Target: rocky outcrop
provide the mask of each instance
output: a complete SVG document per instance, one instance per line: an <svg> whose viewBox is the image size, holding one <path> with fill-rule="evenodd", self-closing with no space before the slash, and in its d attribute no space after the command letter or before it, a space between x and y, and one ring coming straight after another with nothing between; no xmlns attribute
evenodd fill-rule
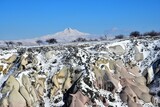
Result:
<svg viewBox="0 0 160 107"><path fill-rule="evenodd" d="M113 46L110 46L109 49L110 51L115 53L119 55L123 55L125 52L125 50L121 47L123 46L117 45Z"/></svg>
<svg viewBox="0 0 160 107"><path fill-rule="evenodd" d="M8 105L12 107L25 107L26 105L26 101L25 100L19 92L19 82L12 76L10 76L6 82L4 87L2 89L2 93L9 93L8 97L4 99L2 99L3 101L2 105L6 105L6 102L8 102Z"/></svg>
<svg viewBox="0 0 160 107"><path fill-rule="evenodd" d="M32 101L30 97L30 95L26 89L24 88L26 87L21 86L20 88L20 92L26 101L27 106L31 107L33 102Z"/></svg>
<svg viewBox="0 0 160 107"><path fill-rule="evenodd" d="M155 41L137 40L126 40L115 43L103 42L92 43L68 44L60 46L46 46L36 47L18 48L13 51L7 50L0 53L0 75L0 106L5 107L9 106L14 107L47 107L51 106L55 107L58 106L68 107L103 106L107 107L111 106L115 107L119 107L119 105L133 107L149 106L153 107L157 105L156 98L158 91L153 92L152 87L147 87L152 83L159 85L158 82L155 82L155 77L159 75L159 63L157 59L159 59L160 52L154 49L155 45L159 44L160 42L159 40ZM150 44L152 46L146 46L146 42Z"/></svg>
<svg viewBox="0 0 160 107"><path fill-rule="evenodd" d="M138 62L143 60L143 53L139 52L138 48L136 46L135 48L135 60Z"/></svg>
<svg viewBox="0 0 160 107"><path fill-rule="evenodd" d="M9 77L5 83L5 85L2 89L1 91L2 93L6 93L12 90L13 89L18 91L20 86L18 80L17 82L16 78L11 75L10 77L9 75Z"/></svg>
<svg viewBox="0 0 160 107"><path fill-rule="evenodd" d="M11 64L16 60L17 56L18 55L13 54L13 55L9 57L9 58L4 60L4 63Z"/></svg>
<svg viewBox="0 0 160 107"><path fill-rule="evenodd" d="M10 93L8 97L8 100L9 106L14 107L25 107L26 106L26 102L22 95L18 92L19 91L13 88Z"/></svg>

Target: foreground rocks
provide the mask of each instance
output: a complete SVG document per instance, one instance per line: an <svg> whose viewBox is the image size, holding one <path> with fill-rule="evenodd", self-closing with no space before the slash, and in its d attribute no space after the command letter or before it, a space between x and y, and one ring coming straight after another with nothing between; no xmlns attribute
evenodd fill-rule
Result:
<svg viewBox="0 0 160 107"><path fill-rule="evenodd" d="M19 48L15 50L6 50L0 53L0 78L1 82L0 87L0 107L38 107L36 106L43 107L55 106L74 107L99 106L112 107L110 106L117 107L129 105L127 106L131 107L146 107L150 106L154 107L158 105L158 97L155 96L158 92L154 94L151 89L155 87L153 86L147 87L155 82L155 74L159 73L159 68L160 63L157 62L160 57L160 51L154 49L158 47L160 42L159 40L150 41L144 40L126 40L120 42L110 43L106 42L102 43L98 43L98 42L94 44L90 43L76 44L62 46L58 46ZM146 45L147 42L150 46Z"/></svg>

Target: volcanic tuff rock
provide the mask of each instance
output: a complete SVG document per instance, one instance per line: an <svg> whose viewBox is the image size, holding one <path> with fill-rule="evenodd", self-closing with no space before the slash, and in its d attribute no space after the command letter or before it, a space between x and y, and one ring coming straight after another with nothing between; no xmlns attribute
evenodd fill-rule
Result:
<svg viewBox="0 0 160 107"><path fill-rule="evenodd" d="M16 107L52 107L50 106L77 107L95 106L116 107L126 106L133 107L147 107L149 106L154 107L158 105L159 101L160 83L159 79L160 63L160 51L158 50L160 47L160 40L158 39L155 40L151 39L147 40L143 39L134 39L130 40L124 40L120 41L114 40L112 41L75 43L65 44L60 46L58 45L31 47L18 47L14 49L10 50L0 50L0 106L5 107L9 106Z"/></svg>

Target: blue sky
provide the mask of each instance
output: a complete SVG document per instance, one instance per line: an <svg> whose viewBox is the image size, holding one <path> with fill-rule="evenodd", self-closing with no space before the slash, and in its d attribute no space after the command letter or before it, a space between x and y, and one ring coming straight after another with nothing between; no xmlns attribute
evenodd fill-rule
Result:
<svg viewBox="0 0 160 107"><path fill-rule="evenodd" d="M68 27L74 28L80 31L93 34L128 34L132 31L137 30L141 32L149 31L153 30L160 31L160 0L0 0L0 40L23 39L36 37L54 33L61 31Z"/></svg>

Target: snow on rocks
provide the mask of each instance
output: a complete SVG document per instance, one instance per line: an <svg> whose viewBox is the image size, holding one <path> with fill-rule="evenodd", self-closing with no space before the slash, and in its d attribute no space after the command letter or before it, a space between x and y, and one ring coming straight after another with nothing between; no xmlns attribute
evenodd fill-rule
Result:
<svg viewBox="0 0 160 107"><path fill-rule="evenodd" d="M13 107L21 106L34 107L47 107L52 106L77 107L81 106L83 107L87 106L114 107L142 107L140 106L149 107L147 106L153 107L157 106L157 101L160 90L158 88L160 85L157 85L158 77L155 75L159 75L160 65L159 61L160 57L160 53L159 48L160 44L160 40L150 40L150 41L143 39L133 39L129 40L125 40L109 42L108 41L91 43L75 43L70 44L49 46L31 47L23 47L12 50L0 51L0 87L0 106L8 106L13 105ZM19 98L13 103L15 97L15 100L17 96ZM157 91L153 94L153 91Z"/></svg>

